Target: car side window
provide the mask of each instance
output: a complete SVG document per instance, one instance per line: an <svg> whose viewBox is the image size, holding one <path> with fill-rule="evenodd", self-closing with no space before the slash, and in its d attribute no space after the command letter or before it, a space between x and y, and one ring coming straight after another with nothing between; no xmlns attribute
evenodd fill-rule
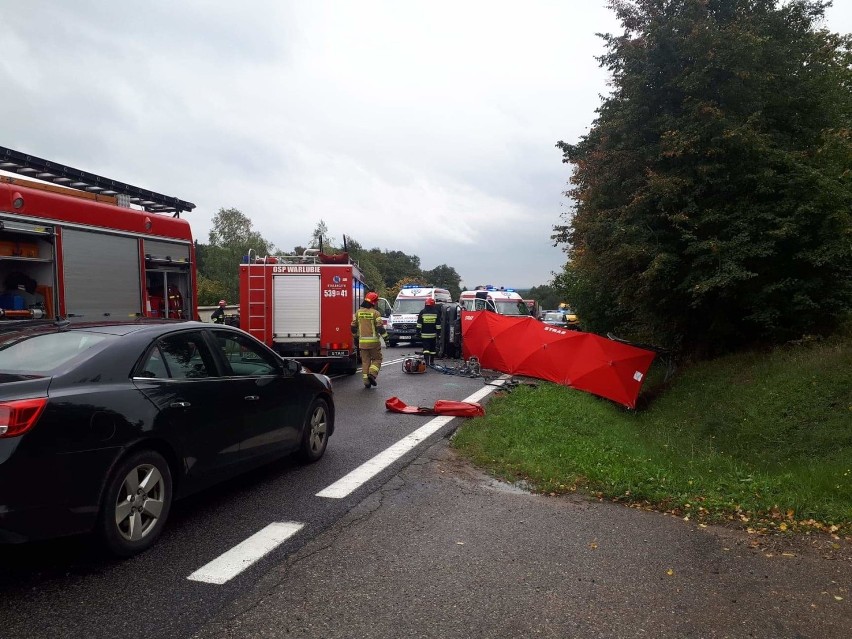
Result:
<svg viewBox="0 0 852 639"><path fill-rule="evenodd" d="M162 379L169 378L169 374L164 361L162 353L156 345L149 354L138 376L149 378L158 378Z"/></svg>
<svg viewBox="0 0 852 639"><path fill-rule="evenodd" d="M213 331L213 335L225 359L230 367L232 376L258 376L280 374L284 371L280 362L276 360L275 356L264 349L245 336L226 331Z"/></svg>
<svg viewBox="0 0 852 639"><path fill-rule="evenodd" d="M176 379L200 379L217 376L216 370L212 354L209 350L202 334L195 332L185 332L171 335L161 338L149 354L142 369L142 376L149 377L160 377Z"/></svg>

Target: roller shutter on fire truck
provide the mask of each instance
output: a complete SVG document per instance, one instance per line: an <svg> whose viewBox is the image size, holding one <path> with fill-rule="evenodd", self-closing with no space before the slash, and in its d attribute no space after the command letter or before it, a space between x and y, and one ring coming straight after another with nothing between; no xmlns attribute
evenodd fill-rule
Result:
<svg viewBox="0 0 852 639"><path fill-rule="evenodd" d="M146 255L165 260L172 263L185 262L188 266L190 259L189 246L168 242L149 239L145 238L143 244L144 251Z"/></svg>
<svg viewBox="0 0 852 639"><path fill-rule="evenodd" d="M140 313L141 305L139 248L137 239L130 237L122 237L111 234L65 228L62 232L63 273L67 315L79 318L95 320L110 317L114 319L125 319Z"/></svg>
<svg viewBox="0 0 852 639"><path fill-rule="evenodd" d="M280 342L293 341L301 341L305 339L318 340L320 335L320 275L290 275L273 277L273 325L274 341Z"/></svg>
<svg viewBox="0 0 852 639"><path fill-rule="evenodd" d="M195 209L195 204L0 146L0 159L4 172L18 173L37 180L0 175L0 283L8 288L0 298L0 321L51 318L79 321L125 320L129 317L166 317L180 319L197 316L193 241L189 226L179 213Z"/></svg>

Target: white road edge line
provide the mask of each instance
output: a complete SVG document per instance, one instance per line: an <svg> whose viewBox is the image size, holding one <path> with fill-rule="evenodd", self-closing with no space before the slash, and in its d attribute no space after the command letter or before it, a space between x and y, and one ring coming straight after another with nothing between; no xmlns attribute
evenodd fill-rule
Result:
<svg viewBox="0 0 852 639"><path fill-rule="evenodd" d="M454 416L437 416L418 429L352 471L315 495L319 497L334 498L338 499L346 497L373 477L382 471L452 420ZM498 385L502 385L511 376L505 375L495 381L494 385L486 386L462 401L469 402L476 402L485 397L496 389Z"/></svg>
<svg viewBox="0 0 852 639"><path fill-rule="evenodd" d="M189 580L221 585L225 583L242 572L303 528L305 524L297 522L273 522L253 535L188 576Z"/></svg>

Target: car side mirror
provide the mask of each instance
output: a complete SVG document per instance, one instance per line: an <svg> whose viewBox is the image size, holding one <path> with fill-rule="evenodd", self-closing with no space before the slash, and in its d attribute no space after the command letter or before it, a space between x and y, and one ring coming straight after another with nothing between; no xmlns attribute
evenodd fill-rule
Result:
<svg viewBox="0 0 852 639"><path fill-rule="evenodd" d="M303 367L298 361L290 359L285 359L285 367L288 372L292 374L296 374L300 372Z"/></svg>

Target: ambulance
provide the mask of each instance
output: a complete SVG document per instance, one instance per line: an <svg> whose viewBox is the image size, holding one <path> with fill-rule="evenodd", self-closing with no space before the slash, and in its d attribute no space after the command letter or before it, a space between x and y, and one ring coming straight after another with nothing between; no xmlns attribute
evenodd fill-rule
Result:
<svg viewBox="0 0 852 639"><path fill-rule="evenodd" d="M464 310L473 311L486 310L500 314L514 316L530 316L530 310L526 302L513 288L498 288L491 286L479 286L474 290L462 291L459 301Z"/></svg>
<svg viewBox="0 0 852 639"><path fill-rule="evenodd" d="M426 299L433 299L438 304L452 304L452 297L448 289L419 284L405 284L397 296L385 327L388 332L390 345L395 346L401 341L408 341L416 344L416 326L417 316L424 307Z"/></svg>
<svg viewBox="0 0 852 639"><path fill-rule="evenodd" d="M197 312L195 249L189 224L179 213L195 209L194 204L0 146L0 170L16 176L0 176L0 320L63 319L74 322L145 317L195 319Z"/></svg>

